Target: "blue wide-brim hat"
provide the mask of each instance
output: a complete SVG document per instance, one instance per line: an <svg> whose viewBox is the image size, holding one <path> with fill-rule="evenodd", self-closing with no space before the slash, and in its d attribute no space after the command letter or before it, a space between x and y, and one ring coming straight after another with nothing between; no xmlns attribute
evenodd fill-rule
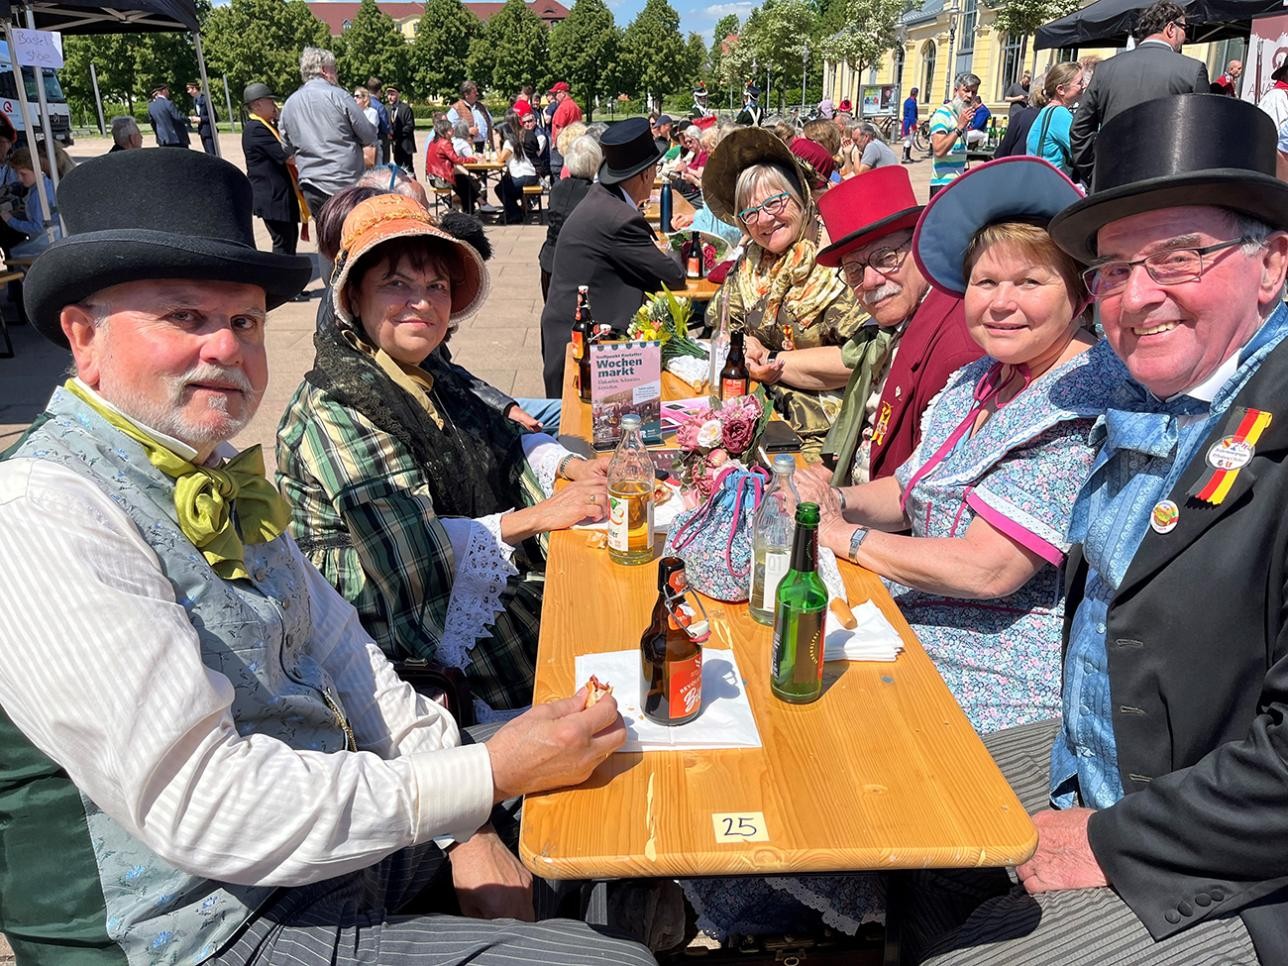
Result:
<svg viewBox="0 0 1288 966"><path fill-rule="evenodd" d="M1082 193L1065 174L1045 160L1029 156L1012 156L992 161L973 168L953 181L931 199L918 220L912 243L912 253L918 267L931 286L954 297L963 297L966 287L963 262L966 250L977 233L989 225L1012 221L1037 221L1046 224L1060 212L1083 198Z"/></svg>

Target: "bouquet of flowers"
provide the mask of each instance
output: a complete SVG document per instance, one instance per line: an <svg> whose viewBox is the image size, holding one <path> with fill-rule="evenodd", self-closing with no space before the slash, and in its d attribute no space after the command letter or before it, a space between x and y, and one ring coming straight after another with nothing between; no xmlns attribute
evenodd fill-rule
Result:
<svg viewBox="0 0 1288 966"><path fill-rule="evenodd" d="M648 296L628 326L628 335L632 340L657 341L662 344L662 359L664 365L677 358L688 356L704 361L709 357L706 350L689 338L687 324L692 312L691 299L665 291Z"/></svg>
<svg viewBox="0 0 1288 966"><path fill-rule="evenodd" d="M753 451L772 412L765 402L763 389L754 394L733 398L718 404L691 411L677 427L677 442L681 451L676 472L683 487L697 499L706 500L713 491L717 471L732 461L744 465L748 454Z"/></svg>

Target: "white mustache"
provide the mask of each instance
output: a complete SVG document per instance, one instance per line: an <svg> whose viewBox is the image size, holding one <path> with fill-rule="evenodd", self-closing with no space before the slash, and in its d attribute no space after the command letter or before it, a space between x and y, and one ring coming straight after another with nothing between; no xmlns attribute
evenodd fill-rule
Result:
<svg viewBox="0 0 1288 966"><path fill-rule="evenodd" d="M248 394L253 393L253 387L249 379L241 369L235 368L227 368L211 364L200 364L184 374L179 381L181 386L187 386L196 383L207 383L211 382L230 385L242 392Z"/></svg>
<svg viewBox="0 0 1288 966"><path fill-rule="evenodd" d="M869 292L864 292L861 298L865 305L873 305L884 299L898 294L902 292L902 286L894 282L886 281L876 290Z"/></svg>

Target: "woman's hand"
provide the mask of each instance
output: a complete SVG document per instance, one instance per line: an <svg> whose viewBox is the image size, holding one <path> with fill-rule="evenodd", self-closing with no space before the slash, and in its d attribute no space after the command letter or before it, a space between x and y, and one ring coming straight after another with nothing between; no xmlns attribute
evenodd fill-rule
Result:
<svg viewBox="0 0 1288 966"><path fill-rule="evenodd" d="M564 468L564 478L570 481L595 480L607 480L608 466L612 459L612 455L602 455L593 460L583 459L570 460Z"/></svg>
<svg viewBox="0 0 1288 966"><path fill-rule="evenodd" d="M820 507L820 529L831 522L837 521L844 522L843 514L838 497L838 490L831 484L832 473L820 464L815 464L797 472L795 482L802 502L814 502Z"/></svg>
<svg viewBox="0 0 1288 966"><path fill-rule="evenodd" d="M542 423L529 414L516 403L512 403L507 409L505 413L506 418L514 422L528 432L539 432L544 428Z"/></svg>
<svg viewBox="0 0 1288 966"><path fill-rule="evenodd" d="M783 363L781 359L769 359L769 351L755 336L747 335L744 342L744 358L751 378L763 384L774 384L781 378L783 370Z"/></svg>
<svg viewBox="0 0 1288 966"><path fill-rule="evenodd" d="M684 212L682 213L673 213L672 218L672 224L673 230L680 230L689 227L692 223L694 219L694 213L690 212Z"/></svg>
<svg viewBox="0 0 1288 966"><path fill-rule="evenodd" d="M592 474L589 478L573 481L550 497L532 508L538 512L538 532L548 532L565 529L581 523L592 523L604 520L608 514L608 496L606 476Z"/></svg>

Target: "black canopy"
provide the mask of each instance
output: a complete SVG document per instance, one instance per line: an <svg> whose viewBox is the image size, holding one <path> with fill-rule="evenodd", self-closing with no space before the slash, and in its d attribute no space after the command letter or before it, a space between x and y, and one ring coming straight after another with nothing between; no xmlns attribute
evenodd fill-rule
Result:
<svg viewBox="0 0 1288 966"><path fill-rule="evenodd" d="M28 4L14 3L15 22L25 27L25 18L17 15L19 9L29 8L34 12L36 28L70 34L175 31L198 32L199 26L194 0L36 0Z"/></svg>
<svg viewBox="0 0 1288 966"><path fill-rule="evenodd" d="M1037 30L1035 48L1040 49L1071 47L1120 47L1125 45L1143 5L1141 0L1097 0L1080 10L1042 26ZM1176 0L1185 10L1190 28L1187 32L1187 42L1196 43L1248 35L1250 22L1253 18L1284 13L1283 0Z"/></svg>

